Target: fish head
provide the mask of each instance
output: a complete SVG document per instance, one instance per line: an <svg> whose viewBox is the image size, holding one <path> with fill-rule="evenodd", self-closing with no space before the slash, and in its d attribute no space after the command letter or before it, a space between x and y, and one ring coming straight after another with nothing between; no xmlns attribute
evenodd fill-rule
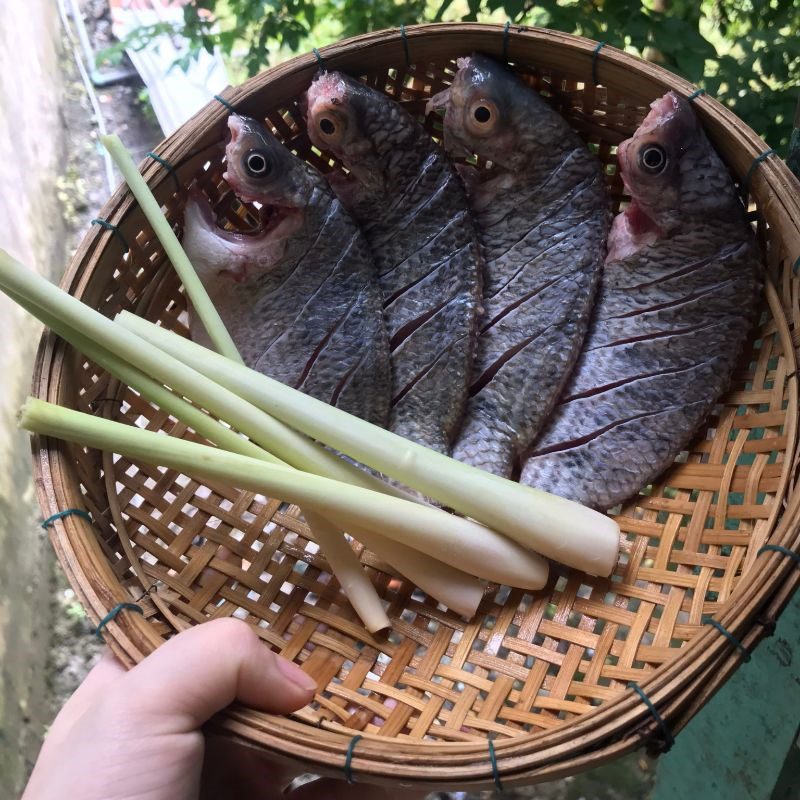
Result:
<svg viewBox="0 0 800 800"><path fill-rule="evenodd" d="M217 223L210 201L194 183L189 189L184 212L183 237L182 245L189 256L196 273L207 290L212 290L218 286L224 286L230 280L239 283L244 281L247 275L248 251L258 237L251 237L229 231Z"/></svg>
<svg viewBox="0 0 800 800"><path fill-rule="evenodd" d="M306 204L313 189L313 181L309 180L308 167L254 119L232 114L228 120L229 138L226 148L226 170L223 176L239 199L243 202L257 202L265 205L289 208L301 208Z"/></svg>
<svg viewBox="0 0 800 800"><path fill-rule="evenodd" d="M473 153L486 160L505 168L515 170L521 168L537 147L546 146L550 139L556 144L564 135L550 130L551 116L544 102L533 92L507 67L482 54L475 53L471 57L457 59L458 68L450 87L435 95L428 102L427 111L444 110L444 147L453 156L467 156Z"/></svg>
<svg viewBox="0 0 800 800"><path fill-rule="evenodd" d="M382 165L384 152L390 145L391 137L386 134L398 112L393 101L382 93L374 91L357 80L341 72L327 71L317 75L305 95L304 108L309 136L313 144L321 150L330 153L343 163L353 177L369 191L381 192L386 184Z"/></svg>
<svg viewBox="0 0 800 800"><path fill-rule="evenodd" d="M241 202L257 204L251 211L257 218L257 225L248 231L232 230L217 221L209 201L196 186L190 191L184 215L184 242L201 280L207 288L223 285L231 281L241 284L255 281L280 260L291 237L301 232L319 191L330 196L330 191L322 178L253 119L236 115L229 118L228 124L230 135L225 149L226 159L224 178Z"/></svg>
<svg viewBox="0 0 800 800"><path fill-rule="evenodd" d="M733 183L725 166L705 134L689 102L671 91L652 103L649 113L632 137L619 145L617 155L623 182L632 199L628 214L636 225L647 224L665 233L676 229L682 220L690 216L719 216L730 212L731 204L736 203Z"/></svg>

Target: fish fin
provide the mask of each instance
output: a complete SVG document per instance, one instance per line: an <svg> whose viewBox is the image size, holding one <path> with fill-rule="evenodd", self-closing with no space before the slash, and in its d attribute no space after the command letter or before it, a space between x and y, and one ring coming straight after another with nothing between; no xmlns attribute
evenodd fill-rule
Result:
<svg viewBox="0 0 800 800"><path fill-rule="evenodd" d="M471 185L465 181L470 199L471 206L474 211L480 212L489 207L498 196L507 191L514 185L515 178L513 174L505 170L481 182L476 181Z"/></svg>
<svg viewBox="0 0 800 800"><path fill-rule="evenodd" d="M347 174L340 172L331 172L325 176L334 192L342 204L347 208L352 208L362 196L364 192L364 183L351 172Z"/></svg>
<svg viewBox="0 0 800 800"><path fill-rule="evenodd" d="M477 168L469 164L460 163L456 163L455 168L461 180L464 185L468 195L470 196L480 183L480 173Z"/></svg>
<svg viewBox="0 0 800 800"><path fill-rule="evenodd" d="M425 111L426 116L433 112L434 113L446 109L449 104L451 88L449 87L430 97L426 104Z"/></svg>

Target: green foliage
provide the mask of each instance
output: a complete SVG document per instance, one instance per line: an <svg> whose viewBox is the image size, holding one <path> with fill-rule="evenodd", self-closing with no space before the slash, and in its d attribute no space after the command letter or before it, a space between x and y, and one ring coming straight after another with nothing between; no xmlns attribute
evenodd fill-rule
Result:
<svg viewBox="0 0 800 800"><path fill-rule="evenodd" d="M184 7L184 32L191 44L189 53L181 60L184 67L200 50L218 47L236 65L241 64L250 76L284 56L346 36L423 21L502 21L505 17L518 24L541 25L599 40L653 60L701 87L730 107L774 147L786 147L791 131L791 120L800 85L800 15L795 0L569 0L387 0L196 0ZM130 45L138 46L164 31L141 29Z"/></svg>

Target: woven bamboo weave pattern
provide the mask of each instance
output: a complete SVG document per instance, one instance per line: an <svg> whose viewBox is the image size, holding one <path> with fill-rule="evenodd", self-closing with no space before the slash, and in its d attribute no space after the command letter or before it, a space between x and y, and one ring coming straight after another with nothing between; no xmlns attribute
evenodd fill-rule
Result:
<svg viewBox="0 0 800 800"><path fill-rule="evenodd" d="M433 784L443 763L461 782L492 783L485 740L493 738L503 778L547 779L631 748L656 725L627 687L631 680L642 685L679 728L698 709L697 692L712 691L739 660L728 642L703 621L714 616L747 642L753 617L796 580L776 554L756 556L766 541L796 547L797 408L796 347L800 286L791 268L800 251L799 212L789 173L768 159L751 181L749 202L765 257L762 311L728 392L684 453L658 481L614 513L622 529L621 556L611 579L597 579L555 566L546 589L534 594L490 585L476 617L468 622L445 610L357 543L353 545L387 608L393 626L387 637L370 637L348 605L296 506L108 454L43 441L35 452L42 501L49 514L72 505L87 509L95 522L73 519L57 522L51 535L59 557L80 596L97 619L118 601L140 598L147 615L117 618L107 629L113 648L128 662L137 661L173 631L231 614L252 624L267 645L304 666L320 687L315 703L286 721L245 709L234 709L220 725L237 736L336 770L354 733L362 733L352 768L380 780L396 775ZM633 133L652 101L670 87L687 96L693 88L663 71L606 47L596 67L600 85L591 82L591 42L559 34L512 29L507 45L511 65L561 112L602 160L616 211L626 199L616 168L616 145ZM111 316L126 308L186 335L185 297L137 205L120 189L102 212L120 228L131 249L109 230L90 231L66 280L71 292ZM408 28L409 65L398 32L378 34L321 50L326 66L352 72L422 115L426 99L450 83L457 58L476 48L501 57L503 27L461 25ZM163 166L148 160L142 169L179 232L187 184L195 179L230 228L246 229L253 221L222 180L226 108L217 103L202 112L156 150L174 166L183 190ZM51 337L41 347L34 386L41 397L175 436L197 438L185 427ZM340 166L310 145L298 103L317 66L307 55L224 94L237 110L264 120L294 151L326 172ZM732 116L705 96L694 104L736 180L741 180L761 142L748 129L730 130ZM431 116L425 123L435 137L439 126Z"/></svg>

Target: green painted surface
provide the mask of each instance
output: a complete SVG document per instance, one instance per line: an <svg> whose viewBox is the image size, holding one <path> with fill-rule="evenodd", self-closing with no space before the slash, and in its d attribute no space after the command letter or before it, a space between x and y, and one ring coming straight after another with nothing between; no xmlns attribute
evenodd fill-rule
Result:
<svg viewBox="0 0 800 800"><path fill-rule="evenodd" d="M725 685L680 734L673 749L660 760L652 800L787 800L800 799L800 760L795 752L800 718L800 592L798 592L780 617L773 636L762 641L755 651L750 662L742 665Z"/></svg>

